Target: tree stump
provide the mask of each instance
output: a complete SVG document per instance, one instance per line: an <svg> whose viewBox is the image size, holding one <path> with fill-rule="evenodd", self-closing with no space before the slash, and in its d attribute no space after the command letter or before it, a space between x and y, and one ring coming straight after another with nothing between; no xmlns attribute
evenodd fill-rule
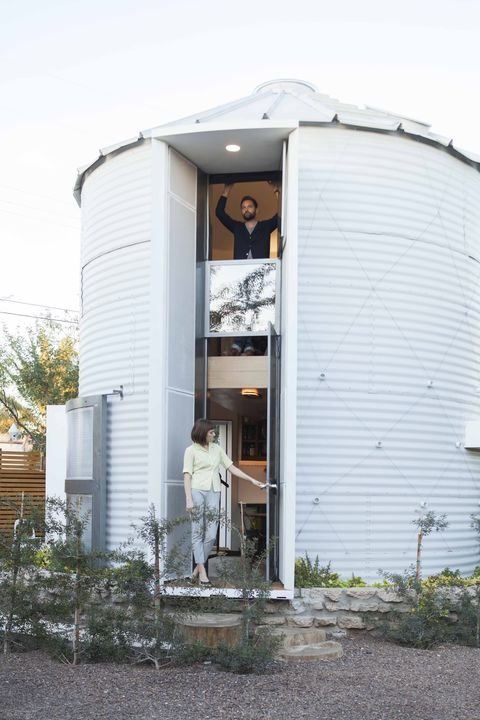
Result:
<svg viewBox="0 0 480 720"><path fill-rule="evenodd" d="M178 621L183 633L185 640L192 642L200 642L208 647L216 647L221 643L232 646L238 643L241 637L241 615L235 614L200 614L190 618L181 619Z"/></svg>

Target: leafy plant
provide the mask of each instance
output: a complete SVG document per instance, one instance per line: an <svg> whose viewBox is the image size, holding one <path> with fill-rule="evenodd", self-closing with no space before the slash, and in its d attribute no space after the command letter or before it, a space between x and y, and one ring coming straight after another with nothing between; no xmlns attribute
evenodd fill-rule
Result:
<svg viewBox="0 0 480 720"><path fill-rule="evenodd" d="M380 623L377 629L386 639L402 644L425 649L430 648L437 644L450 640L452 636L450 619L451 601L440 585L436 583L423 583L417 578L416 569L412 566L402 574L383 573L384 578L390 583L393 589L410 607L410 611L391 613L389 619Z"/></svg>
<svg viewBox="0 0 480 720"><path fill-rule="evenodd" d="M339 574L331 571L331 563L329 562L323 566L320 563L318 554L313 562L307 553L305 553L305 558L297 558L295 562L295 587L304 588L318 587L322 588L337 587L358 587L366 585L365 581L359 576L352 574L351 578L347 580L342 580Z"/></svg>
<svg viewBox="0 0 480 720"><path fill-rule="evenodd" d="M423 539L434 531L436 532L440 532L446 529L448 525L445 514L438 515L433 511L428 511L423 513L417 518L411 521L418 528L417 541L416 564L416 579L418 580L421 575L421 558L423 546Z"/></svg>
<svg viewBox="0 0 480 720"><path fill-rule="evenodd" d="M54 629L60 622L72 629L69 642L64 635L53 630L50 636L51 645L62 655L62 659L75 665L79 664L84 653L87 642L85 627L102 590L107 576L106 563L112 561L115 554L90 550L85 541L86 532L90 519L75 503L63 501L57 498L49 498L47 502L47 519L46 550L37 558L42 565L48 560L51 570L44 573L44 602L43 613Z"/></svg>
<svg viewBox="0 0 480 720"><path fill-rule="evenodd" d="M51 404L62 404L77 395L78 385L78 356L76 331L66 332L64 327L58 322L48 320L36 324L35 328L28 328L24 333L15 335L3 328L3 336L0 351L0 407L9 418L29 437L36 448L43 450L45 446L46 418L46 405Z"/></svg>
<svg viewBox="0 0 480 720"><path fill-rule="evenodd" d="M384 573L384 577L389 581L394 589L410 607L409 611L392 613L388 620L383 620L376 629L387 639L403 644L419 648L431 648L443 642L453 642L480 647L480 578L474 575L468 578L462 577L459 570L444 569L438 574L421 580L416 577L416 567L413 566L402 574L392 574Z"/></svg>
<svg viewBox="0 0 480 720"><path fill-rule="evenodd" d="M17 534L2 545L0 584L0 610L5 652L20 634L38 639L64 661L76 665L83 661L98 662L104 660L146 662L158 667L173 662L180 664L209 659L234 672L262 672L273 661L281 641L268 626L259 630L270 594L270 586L264 580L265 554L259 554L254 545L240 535L242 554L236 569L223 568L223 584L240 589L240 599L232 600L220 592L202 599L200 589L190 588L189 598L166 598L164 579L188 566L190 547L184 555L177 545L167 554L167 540L175 529L188 520L182 517L168 522L158 518L152 505L136 530L135 544L127 544L114 552L97 553L89 550L84 541L89 518L74 504L50 497L47 503L47 516L41 531L41 541L33 536L31 519L24 509L19 511L22 521L17 527ZM194 642L187 642L180 631L182 616L203 612L230 612L240 610L241 630L238 642L232 646L224 644L215 649Z"/></svg>
<svg viewBox="0 0 480 720"><path fill-rule="evenodd" d="M146 549L133 551L116 571L116 593L119 598L128 599L129 616L126 620L130 641L131 655L135 662L145 662L153 664L157 669L171 662L181 643L179 638L178 621L180 614L186 610L180 601L177 605L173 600L166 605L163 581L169 576L181 575L188 562L190 549L181 550L185 544L182 539L167 553L167 540L174 530L186 524L188 519L182 516L169 521L158 517L154 505L151 505L139 525L134 528L136 542L141 541Z"/></svg>
<svg viewBox="0 0 480 720"><path fill-rule="evenodd" d="M229 598L219 592L207 599L199 598L195 599L195 611L200 612L205 611L217 613L239 611L240 615L240 637L235 644L220 643L217 648L205 648L205 656L229 671L238 673L263 672L271 666L282 642L282 637L275 634L272 627L267 625L263 626L267 603L270 597L271 584L265 581L265 565L269 560L267 551L259 552L256 542L246 538L237 527L222 516L220 520L222 524L229 524L232 533L238 537L240 548L240 555L233 566L225 558L220 562L217 582L220 586L237 588L241 596L237 599ZM186 654L180 647L178 657L182 657ZM194 650L197 656L199 651L198 644Z"/></svg>
<svg viewBox="0 0 480 720"><path fill-rule="evenodd" d="M7 654L14 644L18 646L20 638L31 637L41 634L43 626L41 610L38 603L39 589L41 578L36 561L36 555L44 530L43 504L35 502L22 493L17 496L0 499L0 504L9 509L14 515L15 519L12 533L0 533L0 632L3 637L3 653Z"/></svg>
<svg viewBox="0 0 480 720"><path fill-rule="evenodd" d="M262 628L251 636L244 636L237 644L230 646L221 643L214 654L215 661L224 669L231 672L244 674L249 673L262 673L273 667L275 658L282 642L281 636L275 635L267 628Z"/></svg>
<svg viewBox="0 0 480 720"><path fill-rule="evenodd" d="M456 622L453 628L454 641L462 644L476 647L480 647L480 581L462 589L455 606Z"/></svg>

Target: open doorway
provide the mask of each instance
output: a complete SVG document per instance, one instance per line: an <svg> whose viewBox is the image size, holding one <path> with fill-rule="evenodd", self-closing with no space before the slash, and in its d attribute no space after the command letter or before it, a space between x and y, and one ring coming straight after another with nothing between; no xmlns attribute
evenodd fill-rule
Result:
<svg viewBox="0 0 480 720"><path fill-rule="evenodd" d="M281 173L271 173L259 179L258 174L234 176L215 176L215 182L209 182L208 189L209 223L208 242L208 255L210 262L215 264L212 272L227 279L223 282L230 285L231 295L221 310L225 314L228 308L235 306L236 317L231 316L231 327L247 327L249 321L242 323L241 312L248 307L254 309L255 293L258 293L258 307L265 306L266 299L264 290L271 282L276 269L271 265L258 265L258 259L275 260L281 256L281 227L279 194L281 189ZM241 200L246 196L253 198L258 205L256 209L258 221L270 221L277 226L271 230L268 240L268 246L262 242L263 252L253 251L253 264L240 266L249 261L234 252L234 232L223 224L216 215L216 209L226 184L232 185L224 209L228 216L239 224L244 225L241 210ZM239 336L225 328L217 328L217 339L210 337L208 348L208 356L243 355L262 356L267 354L267 321L271 321L274 325L277 318L272 315L263 321L263 330L258 328L249 335ZM259 239L255 237L256 227L251 234L254 247ZM229 268L221 264L233 261ZM219 293L225 293L224 287ZM240 294L234 294L238 290Z"/></svg>
<svg viewBox="0 0 480 720"><path fill-rule="evenodd" d="M224 426L231 432L232 442L230 456L235 465L262 483L266 482L267 468L267 411L266 388L249 388L257 392L242 396L242 388L215 388L208 391L208 417L213 422L218 422L220 445L223 437L228 443L228 434L223 430ZM229 488L222 486L222 511L236 530L230 533L220 528L219 549L224 554L234 554L240 552L240 534L255 543L257 553L264 553L266 548L266 495L264 491L243 480L230 476L228 480Z"/></svg>
<svg viewBox="0 0 480 720"><path fill-rule="evenodd" d="M215 176L214 182L210 182L208 191L209 217L209 260L230 260L234 259L233 244L233 235L216 217L215 212L218 201L224 189L225 184L233 184L227 200L226 212L233 218L241 221L240 205L243 197L247 195L252 197L258 202L257 213L258 220L266 220L280 214L279 196L273 192L275 188L280 188L281 178L280 173L271 173L263 179L248 180L248 176ZM270 240L270 258L280 257L280 227L271 233Z"/></svg>
<svg viewBox="0 0 480 720"><path fill-rule="evenodd" d="M280 268L280 224L277 220L280 209L279 197L281 173L271 173L260 176L217 176L206 181L204 197L208 198L207 221L204 226L207 236L204 266L202 289L205 304L198 317L198 341L196 397L200 399L197 417L206 416L219 427L219 440L237 467L262 483L273 481L279 489L278 463L273 461L272 448L278 448L278 422L274 421L273 403L277 403L278 371L274 361L277 345L271 341L279 328ZM238 532L226 532L220 528L217 550L223 555L239 553L241 548L240 535L251 541L256 552L266 557L265 578L278 580L278 491L261 489L229 475L228 480L230 487L222 490L222 510ZM242 198L247 195L256 200L259 221L275 219L271 226L264 226L262 252L254 251L246 258L234 253L234 231L221 223L215 212L217 204L226 184L232 184L224 210L243 229L243 220L240 208ZM236 343L245 348L238 353L231 349ZM231 436L231 449L221 441L222 435L226 443Z"/></svg>

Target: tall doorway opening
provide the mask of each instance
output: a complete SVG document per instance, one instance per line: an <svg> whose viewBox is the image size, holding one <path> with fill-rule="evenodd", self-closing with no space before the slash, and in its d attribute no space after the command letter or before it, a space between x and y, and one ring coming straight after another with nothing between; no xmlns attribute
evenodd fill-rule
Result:
<svg viewBox="0 0 480 720"><path fill-rule="evenodd" d="M258 217L263 220L279 213L278 187L280 173L270 173L271 177L238 178L220 177L210 178L206 194L207 205L205 234L208 238L203 276L204 312L200 324L202 331L197 334L198 346L204 349L197 359L197 400L197 417L204 416L219 424L219 442L231 440L231 458L236 466L263 483L269 482L273 486L263 490L232 476L228 477L229 489L222 489L222 509L228 519L265 559L265 580L274 581L279 580L279 490L280 486L279 449L279 394L280 342L279 333L281 230L280 220L270 236L270 251L268 256L233 259L233 234L218 221L215 210L225 184L235 183L228 196L227 212L241 223L240 203L243 196L250 195L258 204ZM239 534L225 532L220 528L218 550L224 554L240 552Z"/></svg>

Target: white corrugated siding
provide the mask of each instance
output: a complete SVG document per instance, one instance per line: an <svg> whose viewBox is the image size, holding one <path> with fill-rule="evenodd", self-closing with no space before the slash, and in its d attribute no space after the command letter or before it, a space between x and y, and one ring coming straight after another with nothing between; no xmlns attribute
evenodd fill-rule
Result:
<svg viewBox="0 0 480 720"><path fill-rule="evenodd" d="M148 459L148 399L150 316L150 253L152 202L152 159L150 142L109 159L87 178L82 191L82 314L80 336L80 396L108 393L123 384L125 398L109 397L107 432L107 545L114 548L131 533L131 524L144 514L147 503Z"/></svg>
<svg viewBox="0 0 480 720"><path fill-rule="evenodd" d="M424 568L427 573L448 566L469 571L478 563L478 544L470 527L470 514L478 509L480 482L480 455L463 449L465 421L480 415L479 337L480 174L437 148L400 137L341 129L300 128L298 275L298 388L296 554L308 553L345 575L352 572L376 579L378 569L402 570L415 560L415 512L423 501L434 512L448 514L449 530L425 539Z"/></svg>

